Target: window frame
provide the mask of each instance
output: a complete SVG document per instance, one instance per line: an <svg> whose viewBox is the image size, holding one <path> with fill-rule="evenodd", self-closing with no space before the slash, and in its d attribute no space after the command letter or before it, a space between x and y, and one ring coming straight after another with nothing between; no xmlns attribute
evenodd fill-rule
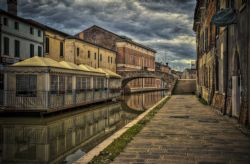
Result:
<svg viewBox="0 0 250 164"><path fill-rule="evenodd" d="M41 32L42 34L41 30L38 30L37 33L38 37L41 37Z"/></svg>
<svg viewBox="0 0 250 164"><path fill-rule="evenodd" d="M60 54L59 54L62 59L64 56L64 44L61 40L60 44L60 48L59 46L60 50Z"/></svg>
<svg viewBox="0 0 250 164"><path fill-rule="evenodd" d="M4 17L3 20L3 24L6 26L8 26L9 23L7 22L9 22L7 17Z"/></svg>
<svg viewBox="0 0 250 164"><path fill-rule="evenodd" d="M50 40L48 36L46 36L45 39L45 53L49 53L50 49Z"/></svg>
<svg viewBox="0 0 250 164"><path fill-rule="evenodd" d="M44 56L42 54L42 47L40 46L38 46L38 56L40 57Z"/></svg>
<svg viewBox="0 0 250 164"><path fill-rule="evenodd" d="M20 58L20 41L18 40L14 40L14 44L15 52L14 56L18 58Z"/></svg>
<svg viewBox="0 0 250 164"><path fill-rule="evenodd" d="M16 97L37 97L37 75L33 74L16 74ZM22 89L19 89L20 88Z"/></svg>
<svg viewBox="0 0 250 164"><path fill-rule="evenodd" d="M15 30L19 30L19 22L15 21L14 24L14 26Z"/></svg>
<svg viewBox="0 0 250 164"><path fill-rule="evenodd" d="M10 39L8 37L4 37L3 47L3 51L4 55L9 56L10 54Z"/></svg>
<svg viewBox="0 0 250 164"><path fill-rule="evenodd" d="M77 47L77 54L78 58L80 54L80 49L81 48Z"/></svg>
<svg viewBox="0 0 250 164"><path fill-rule="evenodd" d="M30 26L30 34L33 35L34 35L34 28Z"/></svg>
<svg viewBox="0 0 250 164"><path fill-rule="evenodd" d="M30 44L30 57L34 57L35 51L34 53L35 49L35 48L34 44Z"/></svg>
<svg viewBox="0 0 250 164"><path fill-rule="evenodd" d="M92 58L91 57L91 53L88 49L88 59Z"/></svg>

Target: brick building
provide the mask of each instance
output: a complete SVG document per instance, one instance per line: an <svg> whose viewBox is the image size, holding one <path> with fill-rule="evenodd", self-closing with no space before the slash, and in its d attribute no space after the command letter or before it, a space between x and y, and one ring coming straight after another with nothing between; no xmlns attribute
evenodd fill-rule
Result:
<svg viewBox="0 0 250 164"><path fill-rule="evenodd" d="M194 31L196 32L197 48L197 86L198 94L206 100L210 104L221 111L224 114L235 117L243 124L249 124L250 117L249 113L249 92L250 88L249 81L249 65L250 55L249 51L250 45L250 37L249 33L250 25L250 19L249 15L250 11L250 1L244 0L206 0L208 1L197 0L197 4L194 17ZM217 14L220 10L220 15L227 15L231 14L227 21L225 21ZM216 19L222 19L216 23ZM232 19L236 16L236 20Z"/></svg>
<svg viewBox="0 0 250 164"><path fill-rule="evenodd" d="M117 51L116 64L117 62L117 72L118 74L125 71L141 71L139 70L155 71L155 55L156 51L150 48L133 41L133 40L124 36L121 36L97 26L93 26L75 35L79 38L102 46L113 50ZM131 91L136 91L142 89L140 88L151 89L156 88L156 79L152 78L146 78L142 79L135 79L128 83L127 88Z"/></svg>

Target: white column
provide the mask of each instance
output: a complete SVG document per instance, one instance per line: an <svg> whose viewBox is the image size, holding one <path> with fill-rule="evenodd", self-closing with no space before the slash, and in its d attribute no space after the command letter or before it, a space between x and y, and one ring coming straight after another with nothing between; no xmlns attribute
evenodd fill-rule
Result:
<svg viewBox="0 0 250 164"><path fill-rule="evenodd" d="M50 96L49 98L50 86L50 78L49 73L45 73L45 79L44 83L45 87L44 85L45 95L46 95L45 98L45 106L48 110L49 106L49 102Z"/></svg>
<svg viewBox="0 0 250 164"><path fill-rule="evenodd" d="M7 77L8 79L7 73L4 73L4 82L3 80L4 84L4 88L3 99L3 105L5 106L9 105L7 103L7 96L8 86L8 82Z"/></svg>
<svg viewBox="0 0 250 164"><path fill-rule="evenodd" d="M73 100L73 104L76 104L76 77L74 74L72 77L72 94Z"/></svg>

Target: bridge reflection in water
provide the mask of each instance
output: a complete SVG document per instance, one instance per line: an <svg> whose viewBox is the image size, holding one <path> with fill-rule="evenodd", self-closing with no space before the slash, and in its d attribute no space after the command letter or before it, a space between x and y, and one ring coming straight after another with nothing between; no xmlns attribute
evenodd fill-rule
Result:
<svg viewBox="0 0 250 164"><path fill-rule="evenodd" d="M0 118L0 152L2 152L0 158L0 163L55 163L60 162L70 163L80 158L86 152L132 120L145 110L151 107L162 98L165 96L165 92L161 91L162 92L151 92L124 96L122 102L112 103L108 103L78 110L73 111L57 115L48 116L43 118L37 117L10 117Z"/></svg>

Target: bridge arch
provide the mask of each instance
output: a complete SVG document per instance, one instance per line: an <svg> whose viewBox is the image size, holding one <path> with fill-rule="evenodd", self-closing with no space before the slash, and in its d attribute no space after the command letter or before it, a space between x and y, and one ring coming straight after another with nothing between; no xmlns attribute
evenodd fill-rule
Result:
<svg viewBox="0 0 250 164"><path fill-rule="evenodd" d="M120 74L122 77L122 83L121 85L123 89L130 81L131 81L135 79L142 78L155 78L160 79L165 82L169 82L168 81L166 77L166 74L165 73L149 71L123 71L125 72L121 72Z"/></svg>

